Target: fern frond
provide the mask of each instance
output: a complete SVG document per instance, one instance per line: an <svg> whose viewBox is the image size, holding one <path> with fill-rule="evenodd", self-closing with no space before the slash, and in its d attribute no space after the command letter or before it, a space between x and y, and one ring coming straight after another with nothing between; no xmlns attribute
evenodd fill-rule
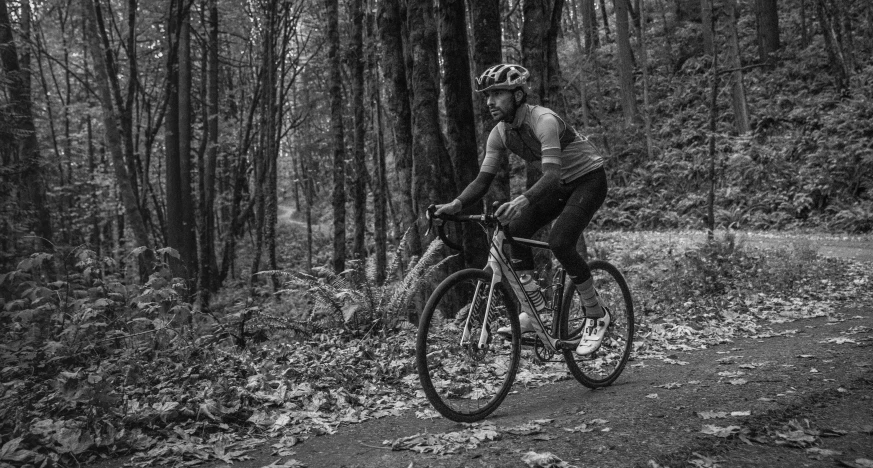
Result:
<svg viewBox="0 0 873 468"><path fill-rule="evenodd" d="M431 276L446 262L457 255L452 255L444 258L438 262L434 263L443 244L442 240L434 240L419 260L410 266L409 272L405 275L398 288L396 288L388 305L388 310L398 312L402 306L404 308L409 298L414 295Z"/></svg>

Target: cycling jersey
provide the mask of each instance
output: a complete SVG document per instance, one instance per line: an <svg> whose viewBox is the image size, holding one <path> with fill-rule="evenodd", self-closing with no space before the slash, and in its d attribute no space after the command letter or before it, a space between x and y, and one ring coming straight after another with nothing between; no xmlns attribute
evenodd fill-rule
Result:
<svg viewBox="0 0 873 468"><path fill-rule="evenodd" d="M486 154L479 171L496 174L503 160L508 157L508 152L512 152L526 161L540 168L542 163L552 163L561 165L561 182L567 184L590 172L603 166L603 159L594 145L568 125L551 110L543 107L524 104L517 109L513 123L499 122L492 130L487 140Z"/></svg>

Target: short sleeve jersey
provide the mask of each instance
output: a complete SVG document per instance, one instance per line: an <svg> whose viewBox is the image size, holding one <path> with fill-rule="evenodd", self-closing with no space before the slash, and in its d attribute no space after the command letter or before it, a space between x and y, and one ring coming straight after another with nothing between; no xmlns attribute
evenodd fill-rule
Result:
<svg viewBox="0 0 873 468"><path fill-rule="evenodd" d="M487 141L485 157L480 168L482 172L497 173L502 161L508 158L509 151L516 154L527 162L539 166L544 163L558 164L561 168L561 183L568 183L590 172L603 166L603 159L594 145L568 125L551 110L543 107L524 104L517 111L513 123L500 122L492 129Z"/></svg>

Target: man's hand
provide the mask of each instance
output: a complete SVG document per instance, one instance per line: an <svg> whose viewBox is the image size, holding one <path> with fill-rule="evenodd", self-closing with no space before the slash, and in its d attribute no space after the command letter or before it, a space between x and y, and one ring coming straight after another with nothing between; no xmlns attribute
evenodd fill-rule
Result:
<svg viewBox="0 0 873 468"><path fill-rule="evenodd" d="M523 194L513 200L499 207L495 214L501 223L505 225L520 215L522 211L530 205L530 202Z"/></svg>
<svg viewBox="0 0 873 468"><path fill-rule="evenodd" d="M436 210L434 214L437 216L444 215L452 215L457 213L461 211L462 207L461 200L456 199L451 202L447 204L436 205Z"/></svg>

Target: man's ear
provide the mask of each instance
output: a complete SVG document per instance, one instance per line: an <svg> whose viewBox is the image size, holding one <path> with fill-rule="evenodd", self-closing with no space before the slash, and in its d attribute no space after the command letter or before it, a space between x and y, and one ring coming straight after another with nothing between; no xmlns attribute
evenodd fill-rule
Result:
<svg viewBox="0 0 873 468"><path fill-rule="evenodd" d="M519 89L516 89L513 94L514 96L514 100L516 105L519 105L523 99L525 94L523 90Z"/></svg>

